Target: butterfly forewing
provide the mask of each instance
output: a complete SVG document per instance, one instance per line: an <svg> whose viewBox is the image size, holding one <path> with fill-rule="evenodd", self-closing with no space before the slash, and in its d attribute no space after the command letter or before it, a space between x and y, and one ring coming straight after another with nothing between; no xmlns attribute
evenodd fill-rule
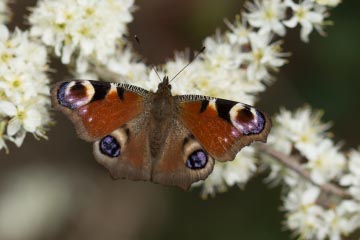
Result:
<svg viewBox="0 0 360 240"><path fill-rule="evenodd" d="M194 95L177 96L179 103L179 117L188 130L194 135L209 154L217 160L222 161L226 161L233 160L239 150L243 147L248 145L254 141L261 141L265 142L271 127L271 121L266 114L248 105L228 100Z"/></svg>
<svg viewBox="0 0 360 240"><path fill-rule="evenodd" d="M52 100L53 106L63 112L72 120L76 127L79 136L88 141L94 141L108 134L134 118L144 111L145 99L147 92L146 90L125 84L111 84L107 82L74 80L75 81L67 81L56 84L52 91Z"/></svg>

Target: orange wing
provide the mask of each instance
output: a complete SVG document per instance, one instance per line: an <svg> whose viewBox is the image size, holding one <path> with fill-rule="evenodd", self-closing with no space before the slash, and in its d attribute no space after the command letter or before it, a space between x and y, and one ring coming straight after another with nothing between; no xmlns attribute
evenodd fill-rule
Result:
<svg viewBox="0 0 360 240"><path fill-rule="evenodd" d="M181 120L186 127L195 137L207 152L215 159L221 161L226 161L233 160L240 149L248 145L254 141L261 141L266 142L267 136L271 127L271 121L266 114L250 106L245 104L227 100L194 95L185 95L176 97L179 102L179 116Z"/></svg>
<svg viewBox="0 0 360 240"><path fill-rule="evenodd" d="M75 125L78 135L83 139L89 141L94 141L112 132L124 124L138 116L144 109L145 99L148 93L146 90L126 84L111 84L107 82L78 80L73 81L57 83L52 90L52 103L55 108L60 110L70 118Z"/></svg>

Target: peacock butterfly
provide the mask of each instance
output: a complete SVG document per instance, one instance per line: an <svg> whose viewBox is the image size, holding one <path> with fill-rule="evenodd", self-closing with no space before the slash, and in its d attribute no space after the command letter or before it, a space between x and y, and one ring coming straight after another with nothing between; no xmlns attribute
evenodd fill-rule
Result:
<svg viewBox="0 0 360 240"><path fill-rule="evenodd" d="M77 80L60 82L54 86L51 93L53 106L68 116L75 125L79 137L93 143L93 149L96 160L107 168L113 178L120 178L149 181L166 185L172 185L187 189L195 182L204 179L212 172L214 165L214 159L222 162L233 160L240 149L256 140L265 142L271 127L271 121L266 114L246 104L212 97L197 95L187 95L173 96L168 77L164 77L155 93L132 85L86 80Z"/></svg>

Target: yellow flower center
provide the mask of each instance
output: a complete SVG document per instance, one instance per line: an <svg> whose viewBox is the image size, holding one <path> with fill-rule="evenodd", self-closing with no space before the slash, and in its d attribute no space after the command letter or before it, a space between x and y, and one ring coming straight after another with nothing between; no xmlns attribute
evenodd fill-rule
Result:
<svg viewBox="0 0 360 240"><path fill-rule="evenodd" d="M198 89L208 89L209 85L209 79L207 78L202 78L198 80L196 85L200 88Z"/></svg>
<svg viewBox="0 0 360 240"><path fill-rule="evenodd" d="M86 16L90 16L94 14L95 10L94 8L89 7L85 9L85 14Z"/></svg>
<svg viewBox="0 0 360 240"><path fill-rule="evenodd" d="M254 50L253 54L255 61L260 62L264 55L264 53L262 49L259 49L255 51Z"/></svg>
<svg viewBox="0 0 360 240"><path fill-rule="evenodd" d="M64 41L65 45L70 45L72 42L72 36L70 34L66 34L65 37Z"/></svg>
<svg viewBox="0 0 360 240"><path fill-rule="evenodd" d="M65 15L65 19L69 21L73 19L73 14L69 13L66 13Z"/></svg>
<svg viewBox="0 0 360 240"><path fill-rule="evenodd" d="M12 59L12 55L11 55L7 53L2 53L4 54L0 55L0 60L5 63L6 63L10 60Z"/></svg>
<svg viewBox="0 0 360 240"><path fill-rule="evenodd" d="M275 13L270 9L266 9L264 13L265 13L265 17L267 20L271 20L275 17Z"/></svg>
<svg viewBox="0 0 360 240"><path fill-rule="evenodd" d="M15 88L17 88L21 86L21 80L18 78L17 78L13 81L12 86Z"/></svg>
<svg viewBox="0 0 360 240"><path fill-rule="evenodd" d="M0 100L4 100L6 96L6 95L4 90L0 90ZM0 78L0 80L1 80L1 79Z"/></svg>
<svg viewBox="0 0 360 240"><path fill-rule="evenodd" d="M82 35L85 36L89 35L90 31L88 27L86 27L84 26L80 28L78 32Z"/></svg>
<svg viewBox="0 0 360 240"><path fill-rule="evenodd" d="M12 48L13 46L12 42L13 41L9 40L5 42L5 46L8 48Z"/></svg>
<svg viewBox="0 0 360 240"><path fill-rule="evenodd" d="M4 120L0 122L0 138L2 138L4 134L6 125L6 120Z"/></svg>
<svg viewBox="0 0 360 240"><path fill-rule="evenodd" d="M60 23L55 25L57 29L62 30L64 30L66 26L66 24L64 23Z"/></svg>
<svg viewBox="0 0 360 240"><path fill-rule="evenodd" d="M17 115L17 116L20 120L24 120L26 117L26 113L23 111L19 111Z"/></svg>
<svg viewBox="0 0 360 240"><path fill-rule="evenodd" d="M316 168L322 168L324 165L324 159L320 157L319 158L315 160L315 164Z"/></svg>
<svg viewBox="0 0 360 240"><path fill-rule="evenodd" d="M305 18L306 12L306 10L302 7L301 7L297 10L296 15L299 19L301 19Z"/></svg>

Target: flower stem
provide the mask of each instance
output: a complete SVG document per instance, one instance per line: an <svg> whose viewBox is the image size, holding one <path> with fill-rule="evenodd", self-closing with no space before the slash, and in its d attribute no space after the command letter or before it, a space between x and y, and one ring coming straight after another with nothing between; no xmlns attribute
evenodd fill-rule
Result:
<svg viewBox="0 0 360 240"><path fill-rule="evenodd" d="M344 199L351 199L352 197L346 190L336 185L331 183L319 184L312 180L310 172L303 168L303 166L299 163L298 162L296 158L292 156L289 156L281 152L276 150L268 145L261 143L257 145L258 149L271 156L277 160L283 165L288 168L300 175L301 177L310 182L314 185L318 187L325 193L335 195Z"/></svg>

